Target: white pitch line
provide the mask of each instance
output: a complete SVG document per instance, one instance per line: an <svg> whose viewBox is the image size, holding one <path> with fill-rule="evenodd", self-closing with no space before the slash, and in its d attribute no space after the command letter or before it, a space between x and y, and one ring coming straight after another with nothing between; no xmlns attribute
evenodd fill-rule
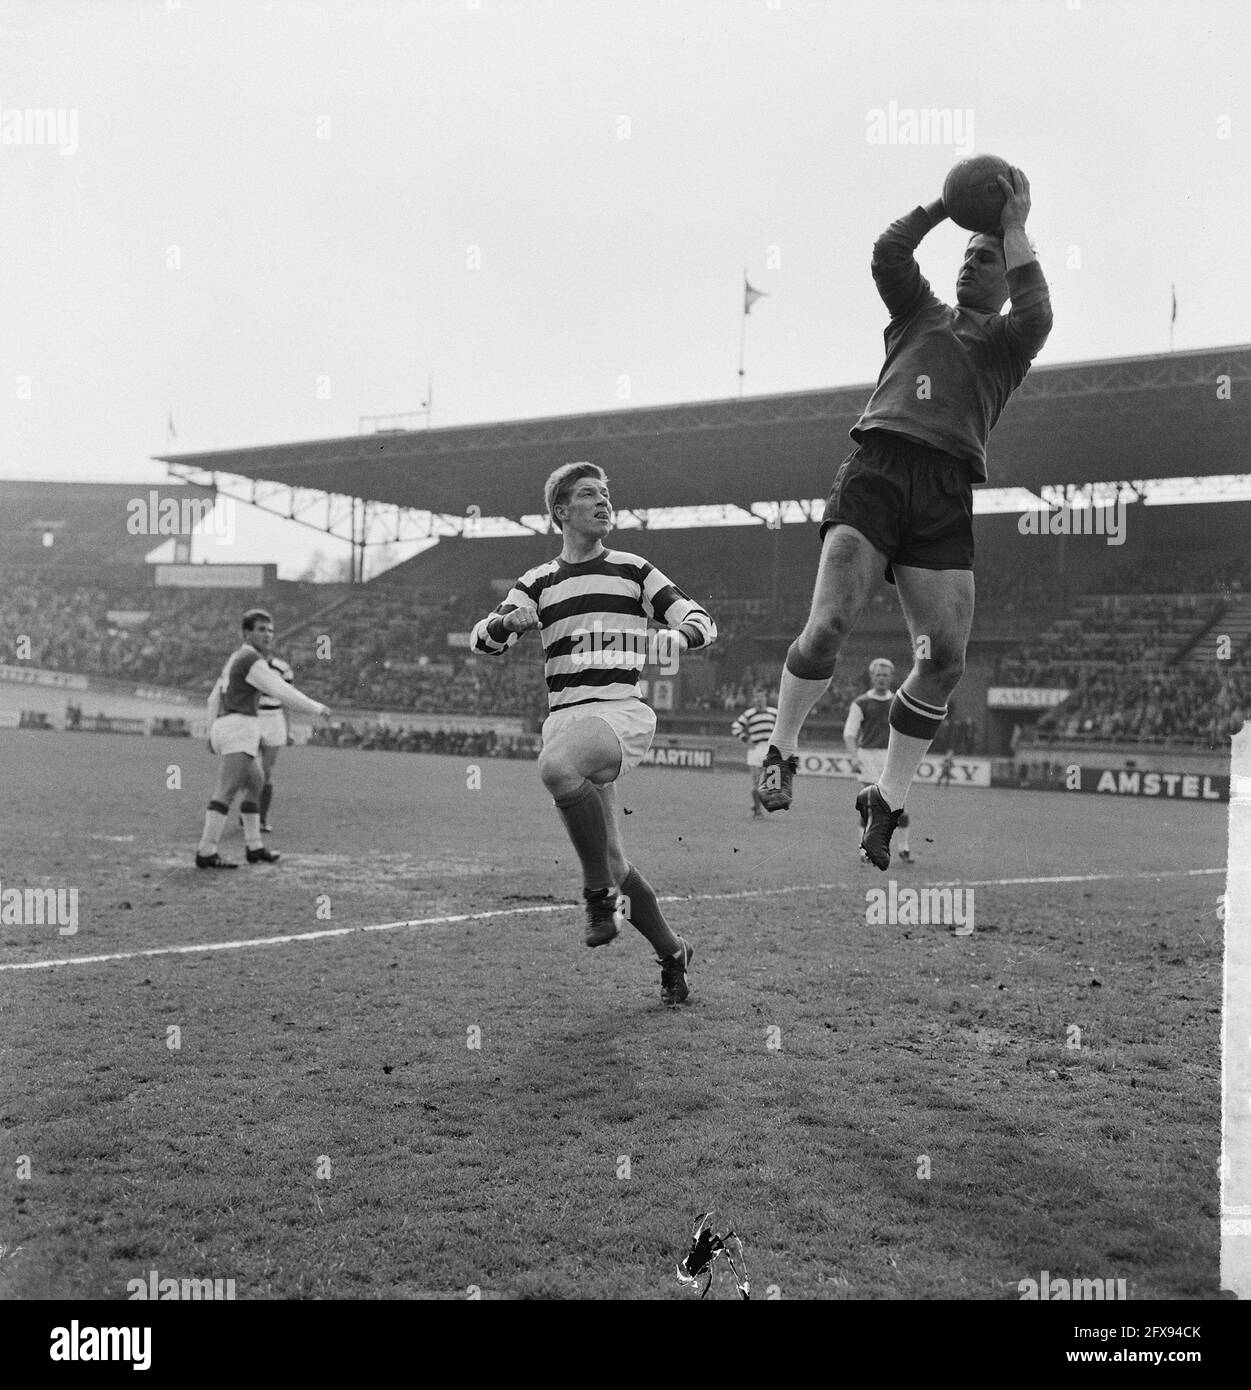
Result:
<svg viewBox="0 0 1251 1390"><path fill-rule="evenodd" d="M267 947L367 933L489 920L495 918L577 910L577 904L558 903L344 927L253 939L148 948L143 950L0 965L0 971L47 969L173 955ZM1225 874L1226 868L1013 878L924 884L925 888L1039 885ZM859 885L843 883L819 883L773 887L724 893L662 896L658 900L664 903L723 901L852 888Z"/></svg>

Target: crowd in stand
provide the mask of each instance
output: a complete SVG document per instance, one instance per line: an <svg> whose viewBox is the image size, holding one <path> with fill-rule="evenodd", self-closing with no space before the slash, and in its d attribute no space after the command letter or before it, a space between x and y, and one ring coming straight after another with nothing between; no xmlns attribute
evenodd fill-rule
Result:
<svg viewBox="0 0 1251 1390"><path fill-rule="evenodd" d="M1251 713L1251 666L1243 664L1224 671L1195 672L1183 669L1138 673L1109 667L1080 672L1065 703L1039 720L1038 731L1042 736L1120 740L1174 740L1220 748Z"/></svg>
<svg viewBox="0 0 1251 1390"><path fill-rule="evenodd" d="M1181 656L1220 611L1222 600L1187 596L1127 596L1084 601L1074 606L1076 615L1060 620L1034 640L1018 646L998 661L995 682L1003 686L1073 686L1087 664L1130 666L1164 664Z"/></svg>
<svg viewBox="0 0 1251 1390"><path fill-rule="evenodd" d="M456 596L422 601L416 594L380 585L348 600L294 637L287 650L301 689L330 705L431 712L535 718L546 714L546 694L541 661L511 660L472 655L466 646L450 646L448 634L466 635L492 605L487 598L466 601Z"/></svg>
<svg viewBox="0 0 1251 1390"><path fill-rule="evenodd" d="M315 745L357 749L442 754L469 757L523 759L537 757L538 739L531 735L500 738L493 730L479 731L440 728L432 730L393 726L373 721L352 722L336 721L329 724L314 726L310 740Z"/></svg>
<svg viewBox="0 0 1251 1390"><path fill-rule="evenodd" d="M1088 587L1116 594L1174 594L1235 596L1246 592L1251 585L1251 562L1228 557L1213 558L1188 552L1159 552L1148 559L1111 557L1105 561L1097 582Z"/></svg>
<svg viewBox="0 0 1251 1390"><path fill-rule="evenodd" d="M0 623L12 651L14 637L29 637L29 661L32 665L177 686L203 678L207 654L219 651L223 627L238 623L238 596L214 592L152 589L142 585L108 589L87 583L52 584L38 572L7 572L0 596ZM134 624L115 614L145 613L149 616Z"/></svg>
<svg viewBox="0 0 1251 1390"><path fill-rule="evenodd" d="M11 661L23 636L20 661L30 665L176 687L207 689L236 638L241 607L257 602L276 609L279 652L292 662L300 688L333 707L520 718L536 727L548 710L538 642L506 659L475 656L463 637L497 600L484 581L472 593L425 595L383 580L331 607L301 628L301 618L327 606L329 595L321 586L286 586L280 599L212 589L156 589L139 579L115 581L10 565L0 584L0 629ZM1165 555L1149 562L1120 563L1114 573L1120 597L1077 600L1066 617L1000 659L994 681L1006 685L1063 686L1074 693L1038 727L1053 734L1220 742L1251 707L1248 667L1235 661L1218 674L1175 669L1145 675L1180 654L1218 609L1251 585L1248 566ZM707 598L721 629L711 694L685 699L682 709L715 712L729 721L749 703L757 680L776 704L779 665L743 666L732 662L735 636L798 631L807 613L808 594L790 596L776 609L698 573L691 590L718 595ZM979 580L979 607L1001 617L1052 598L1053 583L1035 569L998 567ZM316 735L345 746L421 748L436 736L371 723ZM850 702L867 687L863 673L845 679L841 672L811 717L827 725L841 725ZM971 722L949 718L944 735L960 753L972 749ZM881 585L872 598L869 615L891 612L898 602L892 589ZM1158 597L1172 586L1204 598ZM509 756L488 746L474 749L478 756Z"/></svg>
<svg viewBox="0 0 1251 1390"><path fill-rule="evenodd" d="M222 646L237 634L241 608L238 592L208 589L154 588L140 580L103 586L37 569L7 569L0 584L0 629L5 635L7 651L13 652L18 637L29 637L29 654L23 658L30 665L175 687L211 683L229 651ZM287 613L288 623L299 614Z"/></svg>

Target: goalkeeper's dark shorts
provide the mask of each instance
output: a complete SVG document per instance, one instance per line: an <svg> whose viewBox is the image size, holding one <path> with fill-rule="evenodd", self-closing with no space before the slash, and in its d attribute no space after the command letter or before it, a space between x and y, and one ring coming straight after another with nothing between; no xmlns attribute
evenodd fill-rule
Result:
<svg viewBox="0 0 1251 1390"><path fill-rule="evenodd" d="M820 533L823 538L829 528L843 523L863 534L887 559L885 578L894 584L893 564L936 570L973 568L974 550L971 465L947 453L881 430L868 431L837 472L823 515Z"/></svg>

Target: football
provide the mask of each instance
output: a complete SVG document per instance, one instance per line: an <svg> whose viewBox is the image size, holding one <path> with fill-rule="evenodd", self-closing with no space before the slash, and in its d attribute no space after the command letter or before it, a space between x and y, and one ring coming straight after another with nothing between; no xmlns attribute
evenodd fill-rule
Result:
<svg viewBox="0 0 1251 1390"><path fill-rule="evenodd" d="M1005 199L1004 191L997 181L999 175L1011 176L1011 167L1006 160L994 155L979 155L960 160L949 172L944 183L942 197L947 213L957 225L971 232L991 232L999 227Z"/></svg>

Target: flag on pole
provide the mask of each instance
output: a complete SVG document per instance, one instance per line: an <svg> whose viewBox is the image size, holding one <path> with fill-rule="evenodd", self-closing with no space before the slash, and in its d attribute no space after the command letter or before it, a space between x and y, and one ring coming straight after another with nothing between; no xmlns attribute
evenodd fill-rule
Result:
<svg viewBox="0 0 1251 1390"><path fill-rule="evenodd" d="M745 286L744 309L744 315L750 314L752 306L760 297L767 297L767 292L758 291L750 285L745 276L744 282Z"/></svg>

